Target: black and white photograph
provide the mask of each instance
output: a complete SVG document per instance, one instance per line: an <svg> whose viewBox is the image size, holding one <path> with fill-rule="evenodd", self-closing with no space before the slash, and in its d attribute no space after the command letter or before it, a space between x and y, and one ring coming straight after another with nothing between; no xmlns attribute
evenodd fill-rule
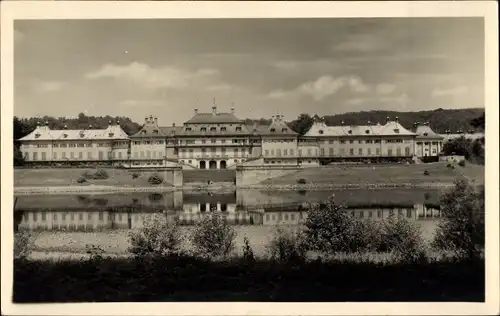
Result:
<svg viewBox="0 0 500 316"><path fill-rule="evenodd" d="M380 8L371 12L360 3L342 16L342 4L316 5L316 18L305 3L290 4L290 16L285 16L288 4L242 4L241 11L221 3L179 3L179 16L175 16L175 4L156 4L156 10L144 3L124 2L101 8L67 3L57 11L41 11L41 3L26 11L2 4L2 266L8 261L9 271L2 267L2 304L9 303L8 315L20 314L23 306L31 306L30 314L51 313L35 306L59 306L59 313L70 313L64 306L91 302L98 314L100 303L249 303L246 310L221 309L213 314L245 313L272 313L263 307L252 307L251 303L304 303L350 303L359 310L361 303L402 303L437 306L441 303L470 304L457 313L481 314L498 309L498 218L498 36L496 3L481 2L462 4L448 1L448 12L434 13L431 2L402 6L390 17L390 3L374 2ZM288 313L315 314L314 307L288 308ZM115 315L147 311L115 307ZM412 313L411 306L392 311L400 315ZM75 305L71 313L88 313ZM358 314L377 314L376 307ZM377 313L391 314L390 308ZM198 305L201 315L208 312Z"/></svg>

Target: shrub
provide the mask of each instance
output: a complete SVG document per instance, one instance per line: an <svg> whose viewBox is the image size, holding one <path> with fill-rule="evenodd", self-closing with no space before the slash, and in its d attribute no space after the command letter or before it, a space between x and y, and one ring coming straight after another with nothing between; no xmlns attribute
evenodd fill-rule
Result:
<svg viewBox="0 0 500 316"><path fill-rule="evenodd" d="M160 175L156 174L154 174L149 177L148 181L150 184L157 185L163 183L163 179Z"/></svg>
<svg viewBox="0 0 500 316"><path fill-rule="evenodd" d="M139 176L140 175L136 172L133 172L132 175L132 179L137 179Z"/></svg>
<svg viewBox="0 0 500 316"><path fill-rule="evenodd" d="M82 176L83 177L78 178L77 183L83 183L87 182L87 179L86 178Z"/></svg>
<svg viewBox="0 0 500 316"><path fill-rule="evenodd" d="M137 230L130 232L129 236L130 244L129 251L137 257L142 257L147 255L162 256L167 256L179 254L181 250L181 245L183 238L177 218L174 222L168 222L165 216L161 214L152 214L151 216L147 216L143 222L143 227Z"/></svg>
<svg viewBox="0 0 500 316"><path fill-rule="evenodd" d="M103 258L103 254L106 252L99 246L91 245L87 244L86 247L86 253L90 255L89 261L90 260L94 262L101 262Z"/></svg>
<svg viewBox="0 0 500 316"><path fill-rule="evenodd" d="M457 164L460 165L458 166L465 167L466 164L465 160L460 160L461 161Z"/></svg>
<svg viewBox="0 0 500 316"><path fill-rule="evenodd" d="M424 173L425 176L428 176L430 174L428 170L425 170Z"/></svg>
<svg viewBox="0 0 500 316"><path fill-rule="evenodd" d="M419 227L402 216L391 215L388 219L383 222L381 233L381 242L378 249L380 251L389 251L393 253L398 260L405 262L413 262L422 260L426 260L426 254L425 243L422 237L422 234Z"/></svg>
<svg viewBox="0 0 500 316"><path fill-rule="evenodd" d="M336 204L333 197L326 201L321 203L308 204L308 214L305 223L306 228L305 233L307 243L311 249L330 254L338 252L345 252L349 253L371 249L377 246L377 226L375 222L367 221L362 221L351 216L345 208L341 205Z"/></svg>
<svg viewBox="0 0 500 316"><path fill-rule="evenodd" d="M108 179L109 177L108 173L103 169L97 169L93 176L93 179L98 180Z"/></svg>
<svg viewBox="0 0 500 316"><path fill-rule="evenodd" d="M301 178L297 180L297 183L300 184L307 184L307 183L306 179L302 178Z"/></svg>
<svg viewBox="0 0 500 316"><path fill-rule="evenodd" d="M452 166L452 164L448 163L446 167L449 168L453 167Z"/></svg>
<svg viewBox="0 0 500 316"><path fill-rule="evenodd" d="M198 221L195 226L191 236L191 241L196 252L207 258L211 258L226 257L234 250L236 233L234 229L220 213L212 213Z"/></svg>
<svg viewBox="0 0 500 316"><path fill-rule="evenodd" d="M255 262L255 258L254 255L253 250L250 245L249 241L247 237L244 237L243 253L243 257L244 261L248 263L252 263Z"/></svg>
<svg viewBox="0 0 500 316"><path fill-rule="evenodd" d="M460 179L455 182L455 186L442 194L440 200L442 216L439 222L435 237L432 244L435 248L453 251L457 257L462 258L475 259L479 258L484 247L485 236L484 213L484 186L478 189L471 185L464 179Z"/></svg>
<svg viewBox="0 0 500 316"><path fill-rule="evenodd" d="M17 259L23 259L27 258L30 254L32 250L32 248L34 244L34 238L33 234L29 231L23 229L18 231L14 234L14 258Z"/></svg>
<svg viewBox="0 0 500 316"><path fill-rule="evenodd" d="M304 262L306 256L307 248L304 236L299 233L291 233L279 228L276 232L269 244L267 248L272 260L275 260L281 262L291 262L295 263L300 262Z"/></svg>

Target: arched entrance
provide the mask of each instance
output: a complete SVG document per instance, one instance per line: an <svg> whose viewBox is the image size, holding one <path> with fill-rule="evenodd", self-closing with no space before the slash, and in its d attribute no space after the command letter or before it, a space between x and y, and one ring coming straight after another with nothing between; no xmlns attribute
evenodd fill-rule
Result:
<svg viewBox="0 0 500 316"><path fill-rule="evenodd" d="M206 162L204 161L200 161L199 166L200 169L206 169Z"/></svg>
<svg viewBox="0 0 500 316"><path fill-rule="evenodd" d="M217 169L217 165L216 161L211 160L210 162L209 160L209 169Z"/></svg>
<svg viewBox="0 0 500 316"><path fill-rule="evenodd" d="M227 161L224 160L220 161L220 169L226 169L226 162Z"/></svg>

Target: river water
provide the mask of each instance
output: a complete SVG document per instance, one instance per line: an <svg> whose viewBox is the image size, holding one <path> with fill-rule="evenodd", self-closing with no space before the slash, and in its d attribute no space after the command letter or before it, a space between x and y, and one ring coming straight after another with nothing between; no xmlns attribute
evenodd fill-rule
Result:
<svg viewBox="0 0 500 316"><path fill-rule="evenodd" d="M306 216L306 211L299 206L305 202L322 201L334 195L336 201L345 205L354 216L374 220L381 220L393 213L410 219L420 226L425 239L431 240L441 214L439 207L440 190L430 190L385 189L381 190L301 191L273 191L243 190L222 193L200 192L139 193L84 195L42 195L18 196L15 211L15 229L22 228L36 232L35 252L42 256L57 257L66 254L85 254L87 244L98 246L110 254L126 254L128 246L128 234L131 230L141 228L145 215L157 212L163 213L168 219L179 218L181 224L188 229L200 217L213 212L222 212L237 231L236 247L240 251L245 236L249 239L255 253L262 255L277 228L299 229Z"/></svg>

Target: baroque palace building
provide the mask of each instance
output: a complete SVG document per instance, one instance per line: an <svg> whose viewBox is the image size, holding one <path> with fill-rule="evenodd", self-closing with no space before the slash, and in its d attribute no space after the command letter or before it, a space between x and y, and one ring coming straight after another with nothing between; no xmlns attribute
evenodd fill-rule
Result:
<svg viewBox="0 0 500 316"><path fill-rule="evenodd" d="M418 125L413 133L398 122L397 116L394 120L387 119L383 126L381 123L351 126L343 123L337 126L327 126L323 119L316 118L310 129L302 136L293 131L285 122L281 114L273 115L270 125L248 124L236 117L234 107L229 112L219 113L214 105L211 112L203 113L195 109L192 117L180 126L159 126L157 118L152 116L146 117L143 126L136 134L129 136L122 130L118 121L114 125L111 121L107 129L100 129L70 130L52 130L47 126L38 125L32 133L20 139L22 153L26 162L33 164L55 164L95 163L136 168L168 167L181 165L185 169L231 169L240 164L247 164L267 166L316 166L333 162L366 161L399 161L428 156L438 156L442 149L443 136L434 133L427 123Z"/></svg>

